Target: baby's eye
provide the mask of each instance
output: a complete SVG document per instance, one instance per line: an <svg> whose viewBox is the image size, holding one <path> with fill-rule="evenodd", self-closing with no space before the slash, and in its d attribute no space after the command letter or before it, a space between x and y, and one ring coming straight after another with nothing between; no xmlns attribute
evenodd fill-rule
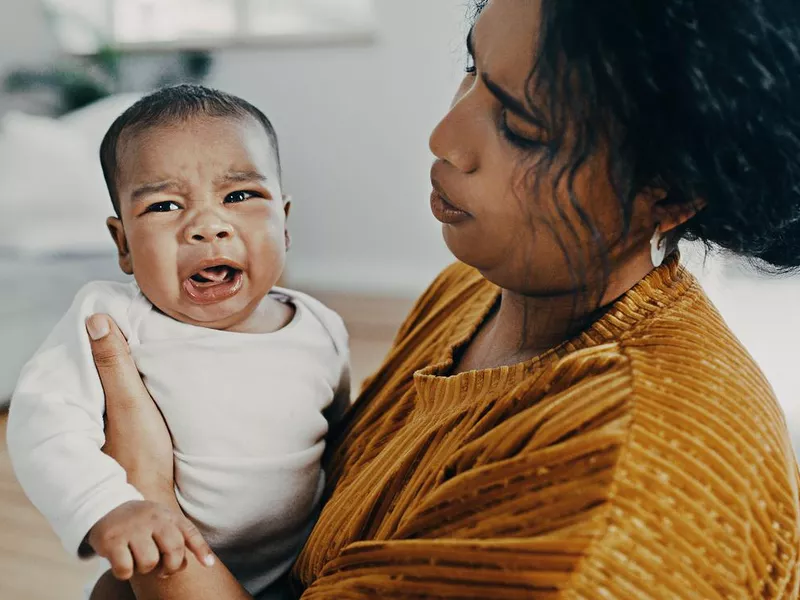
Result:
<svg viewBox="0 0 800 600"><path fill-rule="evenodd" d="M260 197L260 195L255 192L245 191L237 191L226 195L224 202L227 203L237 203L242 202L254 197Z"/></svg>
<svg viewBox="0 0 800 600"><path fill-rule="evenodd" d="M168 212L178 210L181 208L178 204L172 201L162 201L148 206L146 212Z"/></svg>

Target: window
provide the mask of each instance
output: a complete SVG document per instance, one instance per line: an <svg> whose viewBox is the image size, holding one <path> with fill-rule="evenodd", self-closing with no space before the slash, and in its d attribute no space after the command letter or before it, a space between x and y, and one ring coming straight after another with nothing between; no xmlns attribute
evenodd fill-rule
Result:
<svg viewBox="0 0 800 600"><path fill-rule="evenodd" d="M110 45L128 50L145 49L213 48L222 45L277 42L364 41L371 39L375 23L373 0L44 0L55 34L66 51L79 54L94 53L101 45Z"/></svg>

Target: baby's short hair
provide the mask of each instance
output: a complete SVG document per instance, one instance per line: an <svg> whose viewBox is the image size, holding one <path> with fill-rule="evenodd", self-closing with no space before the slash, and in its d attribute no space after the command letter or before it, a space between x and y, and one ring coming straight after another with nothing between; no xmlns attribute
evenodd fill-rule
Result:
<svg viewBox="0 0 800 600"><path fill-rule="evenodd" d="M104 136L100 148L100 160L105 180L116 214L120 216L119 200L116 179L118 171L118 143L124 133L135 133L159 126L182 121L197 116L244 118L249 116L254 118L264 127L275 153L278 169L280 175L280 155L277 135L272 124L263 112L248 102L236 96L200 85L183 84L160 89L140 99L116 119Z"/></svg>

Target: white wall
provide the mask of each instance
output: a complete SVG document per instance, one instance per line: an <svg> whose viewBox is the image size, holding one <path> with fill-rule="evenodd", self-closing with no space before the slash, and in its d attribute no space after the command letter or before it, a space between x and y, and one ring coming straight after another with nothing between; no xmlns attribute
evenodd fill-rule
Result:
<svg viewBox="0 0 800 600"><path fill-rule="evenodd" d="M440 228L431 216L427 203L430 194L428 136L446 110L460 78L464 60L463 41L468 3L464 0L378 0L379 26L376 44L364 47L267 50L229 49L218 53L209 83L242 96L261 107L272 118L281 139L286 188L295 198L290 225L294 239L289 268L290 281L298 285L318 288L413 294L421 290L451 258L441 239Z"/></svg>

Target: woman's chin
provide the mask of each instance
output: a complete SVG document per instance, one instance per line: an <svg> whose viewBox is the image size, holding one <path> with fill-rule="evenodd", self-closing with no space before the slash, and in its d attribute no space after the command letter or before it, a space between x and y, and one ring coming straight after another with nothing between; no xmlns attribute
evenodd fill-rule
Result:
<svg viewBox="0 0 800 600"><path fill-rule="evenodd" d="M450 251L459 261L476 268L480 269L482 264L486 262L486 254L484 245L473 236L465 235L466 232L450 225L442 225L443 237L446 245Z"/></svg>

